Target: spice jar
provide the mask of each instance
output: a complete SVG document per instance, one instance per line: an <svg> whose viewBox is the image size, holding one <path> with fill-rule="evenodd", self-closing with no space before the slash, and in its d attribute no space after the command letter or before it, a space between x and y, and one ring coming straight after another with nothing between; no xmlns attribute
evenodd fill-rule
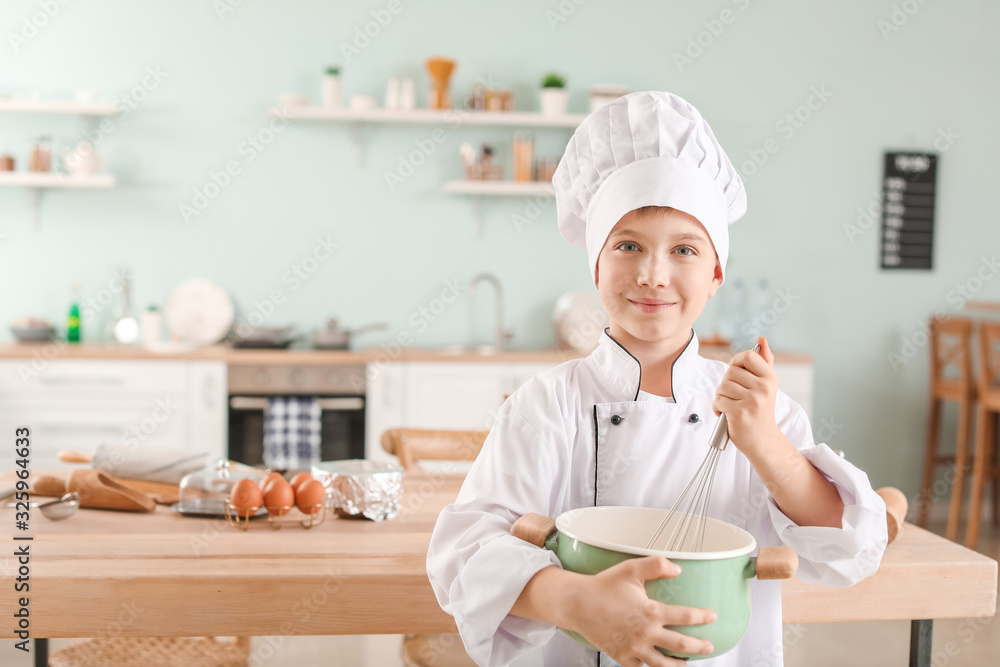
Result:
<svg viewBox="0 0 1000 667"><path fill-rule="evenodd" d="M0 155L0 171L14 171L15 166L15 162L13 157L8 154L4 153Z"/></svg>
<svg viewBox="0 0 1000 667"><path fill-rule="evenodd" d="M492 146L484 144L482 154L479 161L480 177L483 180L502 180L503 176L503 170L501 165L495 163L493 155L494 151Z"/></svg>
<svg viewBox="0 0 1000 667"><path fill-rule="evenodd" d="M554 158L538 158L536 168L536 180L540 182L551 182L559 162Z"/></svg>
<svg viewBox="0 0 1000 667"><path fill-rule="evenodd" d="M486 91L485 104L486 111L512 111L514 107L512 90L490 89Z"/></svg>
<svg viewBox="0 0 1000 667"><path fill-rule="evenodd" d="M51 142L49 137L45 135L36 135L34 142L34 146L31 151L29 157L29 170L33 172L46 172L50 171L51 165Z"/></svg>
<svg viewBox="0 0 1000 667"><path fill-rule="evenodd" d="M473 111L481 111L486 110L487 89L480 83L473 84L472 92L468 101L468 110Z"/></svg>

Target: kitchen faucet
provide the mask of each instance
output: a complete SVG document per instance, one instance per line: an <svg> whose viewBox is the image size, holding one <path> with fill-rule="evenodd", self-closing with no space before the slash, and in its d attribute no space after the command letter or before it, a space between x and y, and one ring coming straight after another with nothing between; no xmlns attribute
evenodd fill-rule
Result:
<svg viewBox="0 0 1000 667"><path fill-rule="evenodd" d="M499 353L504 351L506 347L506 341L514 336L504 328L503 303L503 292L501 284L498 278L493 274L485 272L476 275L471 280L467 291L470 296L475 294L478 283L485 281L492 283L495 289L496 297L496 334L495 351Z"/></svg>

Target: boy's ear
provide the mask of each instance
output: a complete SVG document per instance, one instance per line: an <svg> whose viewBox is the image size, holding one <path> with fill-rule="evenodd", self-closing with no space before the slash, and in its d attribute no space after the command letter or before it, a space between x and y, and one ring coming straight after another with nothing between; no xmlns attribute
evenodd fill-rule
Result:
<svg viewBox="0 0 1000 667"><path fill-rule="evenodd" d="M714 297L718 289L721 285L723 281L723 275L721 265L717 262L714 269L714 274L709 294L709 298Z"/></svg>
<svg viewBox="0 0 1000 667"><path fill-rule="evenodd" d="M599 263L595 268L594 281L595 287L599 287Z"/></svg>

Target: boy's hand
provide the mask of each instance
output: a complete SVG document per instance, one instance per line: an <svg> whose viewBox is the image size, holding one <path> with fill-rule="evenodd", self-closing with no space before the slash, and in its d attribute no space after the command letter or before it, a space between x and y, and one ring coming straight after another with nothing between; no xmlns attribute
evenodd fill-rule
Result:
<svg viewBox="0 0 1000 667"><path fill-rule="evenodd" d="M649 598L644 587L645 580L676 577L681 569L663 556L647 556L627 560L588 578L583 586L578 587L573 600L566 610L566 627L580 633L595 646L626 667L637 667L643 664L653 667L685 665L686 661L665 656L654 648L659 646L672 651L693 654L710 654L713 649L710 642L666 629L664 625L699 625L715 622L716 615L711 610L663 604Z"/></svg>
<svg viewBox="0 0 1000 667"><path fill-rule="evenodd" d="M769 440L780 434L774 417L775 403L779 383L773 369L774 357L765 337L759 337L760 354L750 351L745 351L734 356L719 388L712 406L716 414L725 413L727 417L730 437L736 447L745 454L752 453Z"/></svg>

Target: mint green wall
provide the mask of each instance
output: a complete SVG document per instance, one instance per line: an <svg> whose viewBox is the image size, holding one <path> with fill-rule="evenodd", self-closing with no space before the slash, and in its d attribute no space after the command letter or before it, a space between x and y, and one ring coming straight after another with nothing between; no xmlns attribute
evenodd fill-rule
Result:
<svg viewBox="0 0 1000 667"><path fill-rule="evenodd" d="M1000 229L990 212L998 135L996 116L999 5L968 0L945 3L891 2L791 3L733 2L407 2L375 39L348 62L339 48L389 2L244 1L220 19L210 2L133 3L91 0L65 4L16 54L10 38L45 2L15 0L0 6L0 94L37 90L45 96L70 96L75 89L99 88L107 101L141 85L148 67L167 73L131 114L117 120L101 147L121 185L110 191L52 192L43 199L40 231L29 229L26 191L0 188L0 324L29 313L62 322L74 278L89 299L109 284L112 268L124 264L134 270L136 305L162 304L175 284L202 276L226 286L243 317L275 288L287 297L266 323L310 331L331 315L352 326L387 319L392 331L365 337L364 343L388 342L409 331L424 345L491 340L493 300L489 292L457 301L422 332L410 319L444 290L446 281L464 281L482 269L502 278L516 348L552 346L550 312L559 294L589 286L584 253L562 242L551 202L530 227L518 228L511 218L526 211L525 200L484 201L479 238L473 237L470 201L441 193L443 181L460 177L457 149L461 142L497 141L503 158L509 154L511 131L467 127L446 131L446 142L393 193L383 176L432 131L430 127L368 128L362 167L354 166L350 131L344 126L292 124L250 162L240 144L267 125L266 109L284 91L318 96L320 71L331 62L345 67L345 93L382 96L388 76L413 76L425 105L424 57L442 53L459 59L453 97L461 99L480 75L515 90L518 109L535 109L537 81L550 69L568 76L571 111L585 111L587 87L602 82L681 93L701 110L739 166L772 137L780 148L747 178L749 213L734 229L729 278L762 279L798 297L771 330L774 347L816 355L815 419L837 424L828 440L869 471L875 485L896 484L913 494L923 440L927 349L895 371L887 360L936 308L953 314L960 301L948 293L968 281L1000 245ZM877 225L850 241L845 230L879 188L882 152L888 148L927 150L948 127L958 137L941 156L934 271L879 272ZM30 134L50 132L60 148L79 140L77 118L0 115L0 147L25 160ZM185 225L177 209L231 159L243 170L201 214ZM281 277L327 234L342 247L296 290ZM794 134L775 124L806 101L813 86L833 93ZM569 132L538 132L539 154L557 156ZM674 60L700 35L707 48L683 68ZM701 333L713 331L726 303L713 303L702 318ZM983 282L976 298L1000 300L1000 279ZM107 307L83 332L93 340L111 313Z"/></svg>

